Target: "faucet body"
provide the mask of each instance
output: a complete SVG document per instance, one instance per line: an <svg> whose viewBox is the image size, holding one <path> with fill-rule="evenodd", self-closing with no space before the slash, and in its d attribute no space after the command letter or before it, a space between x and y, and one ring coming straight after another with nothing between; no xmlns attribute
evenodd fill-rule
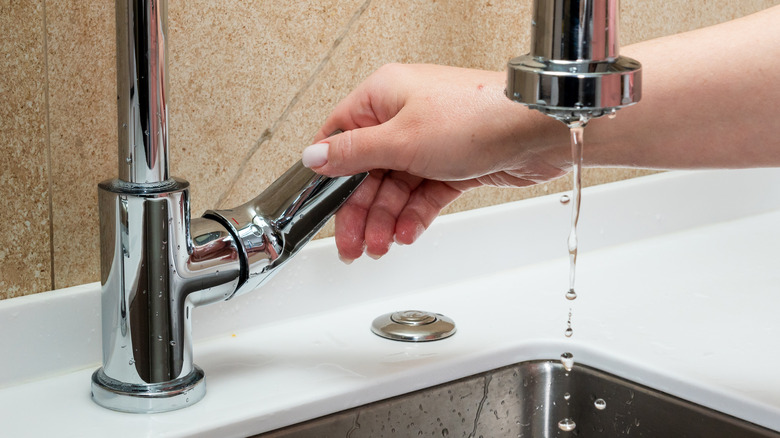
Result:
<svg viewBox="0 0 780 438"><path fill-rule="evenodd" d="M618 38L618 0L534 0L530 53L510 60L508 64L507 97L560 120L567 124L611 114L618 109L638 102L641 97L641 64L635 60L619 55Z"/></svg>
<svg viewBox="0 0 780 438"><path fill-rule="evenodd" d="M92 399L103 407L126 412L162 412L186 407L205 397L205 375L193 362L191 331L192 311L195 307L229 299L250 291L264 283L316 234L316 233L365 178L366 174L336 178L319 176L298 162L256 198L235 209L208 212L201 218L190 219L189 182L168 176L166 37L167 31L167 0L116 0L119 155L119 178L102 182L98 185L100 214L103 364L92 376Z"/></svg>

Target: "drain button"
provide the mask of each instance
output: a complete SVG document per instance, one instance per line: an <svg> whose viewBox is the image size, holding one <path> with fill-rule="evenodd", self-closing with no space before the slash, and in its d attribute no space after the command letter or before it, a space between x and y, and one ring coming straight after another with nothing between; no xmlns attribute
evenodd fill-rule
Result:
<svg viewBox="0 0 780 438"><path fill-rule="evenodd" d="M408 311L402 311L396 312L391 315L391 320L397 323L407 325L414 326L430 324L436 322L437 318L435 314L428 312L424 312L412 310Z"/></svg>
<svg viewBox="0 0 780 438"><path fill-rule="evenodd" d="M455 325L451 319L443 315L430 312L415 310L409 310L390 313L380 316L373 321L371 331L377 335L388 339L411 342L417 342L432 341L447 338L456 332Z"/></svg>

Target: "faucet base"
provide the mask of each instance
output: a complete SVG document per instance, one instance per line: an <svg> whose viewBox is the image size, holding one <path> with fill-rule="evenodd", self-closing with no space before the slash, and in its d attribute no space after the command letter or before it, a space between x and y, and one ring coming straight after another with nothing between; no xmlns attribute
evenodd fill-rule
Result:
<svg viewBox="0 0 780 438"><path fill-rule="evenodd" d="M186 376L167 382L151 384L131 384L120 382L105 375L102 368L95 371L92 376L92 399L99 405L116 411L132 413L160 413L184 408L201 400L206 394L205 376L203 370L193 365L193 371Z"/></svg>

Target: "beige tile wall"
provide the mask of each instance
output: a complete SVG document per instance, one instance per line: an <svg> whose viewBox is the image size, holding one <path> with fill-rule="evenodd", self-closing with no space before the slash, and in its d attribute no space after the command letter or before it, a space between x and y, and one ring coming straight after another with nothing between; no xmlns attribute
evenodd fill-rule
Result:
<svg viewBox="0 0 780 438"><path fill-rule="evenodd" d="M192 182L193 216L211 207L227 207L246 200L297 160L331 107L372 71L386 62L426 62L500 70L508 58L526 52L532 0L298 0L290 2L226 0L169 0L169 15L171 172ZM0 0L0 191L0 298L9 298L98 280L97 182L116 176L115 42L113 2L85 0ZM621 42L625 44L709 25L779 4L780 0L622 0ZM471 192L448 208L449 213L568 189L568 180L564 179L528 189L487 189ZM638 176L644 171L613 169L586 171L586 185Z"/></svg>

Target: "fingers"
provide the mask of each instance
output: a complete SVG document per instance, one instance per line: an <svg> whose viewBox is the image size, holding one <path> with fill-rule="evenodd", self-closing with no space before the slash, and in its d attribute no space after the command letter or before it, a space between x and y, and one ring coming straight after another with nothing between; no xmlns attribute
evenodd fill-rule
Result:
<svg viewBox="0 0 780 438"><path fill-rule="evenodd" d="M386 174L375 199L368 213L366 220L365 238L367 255L376 259L386 254L394 241L397 219L407 205L412 193L421 183L423 179L403 172L391 172Z"/></svg>
<svg viewBox="0 0 780 438"><path fill-rule="evenodd" d="M414 242L439 214L444 207L453 201L466 190L474 186L473 181L453 184L421 179L403 172L391 172L385 173L373 172L361 187L336 215L336 243L341 259L348 262L361 256L363 252L375 259L387 253L393 243L410 244Z"/></svg>
<svg viewBox="0 0 780 438"><path fill-rule="evenodd" d="M362 255L364 250L366 218L383 179L383 172L373 170L364 181L347 200L337 212L335 216L335 239L340 258L348 263Z"/></svg>

